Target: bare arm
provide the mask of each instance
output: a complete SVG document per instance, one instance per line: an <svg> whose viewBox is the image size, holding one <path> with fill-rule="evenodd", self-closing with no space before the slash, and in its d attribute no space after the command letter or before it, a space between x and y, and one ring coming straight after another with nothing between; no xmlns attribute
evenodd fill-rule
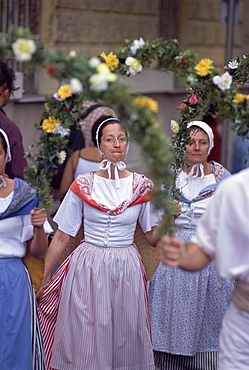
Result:
<svg viewBox="0 0 249 370"><path fill-rule="evenodd" d="M157 244L158 248L158 255L160 260L164 263L170 266L175 267L180 267L185 270L192 271L196 271L200 270L210 262L211 258L203 252L201 248L197 244L191 243L184 244L180 239L168 235L164 235Z"/></svg>
<svg viewBox="0 0 249 370"><path fill-rule="evenodd" d="M50 274L55 265L59 259L62 253L65 249L69 241L70 237L71 236L65 233L60 230L57 230L48 249L48 252L45 258L45 262L44 277L42 285L46 283L50 276Z"/></svg>
<svg viewBox="0 0 249 370"><path fill-rule="evenodd" d="M63 174L60 186L60 193L64 196L69 188L74 179L74 174L77 163L77 162L79 155L79 150L77 150L77 151L73 153L67 161Z"/></svg>
<svg viewBox="0 0 249 370"><path fill-rule="evenodd" d="M43 225L45 221L47 216L45 211L40 209L33 209L30 211L31 217L31 222L33 226L36 226L37 233L34 234L33 238L29 241L28 242L28 247L31 253L35 258L39 259L43 258L46 254L47 252L48 242L46 234L44 230Z"/></svg>
<svg viewBox="0 0 249 370"><path fill-rule="evenodd" d="M164 216L162 220L157 226L153 227L151 231L150 231L145 234L147 242L151 245L151 246L156 247L159 240L161 236L167 232L169 220L171 220L172 226L174 223L174 219L178 217L181 213L181 208L178 201L173 201L172 204L172 216L168 217Z"/></svg>
<svg viewBox="0 0 249 370"><path fill-rule="evenodd" d="M158 239L157 235L155 231L155 228L154 228L150 231L145 233L145 236L147 241L152 247L156 247L157 245Z"/></svg>

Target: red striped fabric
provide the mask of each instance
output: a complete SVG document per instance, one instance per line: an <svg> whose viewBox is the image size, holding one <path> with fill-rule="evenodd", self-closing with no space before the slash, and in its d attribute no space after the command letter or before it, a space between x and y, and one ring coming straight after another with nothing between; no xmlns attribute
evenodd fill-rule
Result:
<svg viewBox="0 0 249 370"><path fill-rule="evenodd" d="M47 366L47 370L53 369L50 366L52 348L54 339L55 326L58 312L60 294L63 280L67 274L69 267L71 258L74 252L72 252L61 265L58 269L49 283L44 286L44 293L39 303L38 310L40 322L44 345L45 354Z"/></svg>

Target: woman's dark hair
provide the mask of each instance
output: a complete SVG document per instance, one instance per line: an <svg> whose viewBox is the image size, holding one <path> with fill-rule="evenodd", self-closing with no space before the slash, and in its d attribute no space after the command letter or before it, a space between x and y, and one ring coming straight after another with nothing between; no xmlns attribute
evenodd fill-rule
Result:
<svg viewBox="0 0 249 370"><path fill-rule="evenodd" d="M15 72L5 63L4 62L0 62L0 86L1 86L5 83L7 84L6 89L8 89L11 95L13 92L19 89L14 86L14 82L16 78L15 76Z"/></svg>
<svg viewBox="0 0 249 370"><path fill-rule="evenodd" d="M6 154L7 152L7 144L5 139L2 133L0 131L0 143L2 143L2 145L5 151Z"/></svg>
<svg viewBox="0 0 249 370"><path fill-rule="evenodd" d="M95 146L97 146L96 136L97 130L100 124L105 120L110 118L113 120L108 121L102 125L100 129L99 128L98 137L98 142L100 143L102 135L103 130L107 125L112 124L119 123L119 121L117 118L110 116L106 116L102 115L104 116L99 117L96 121L92 127L92 131L91 129L92 135L92 141L93 141Z"/></svg>
<svg viewBox="0 0 249 370"><path fill-rule="evenodd" d="M203 132L208 136L207 132L203 129L200 127L196 125L192 125L194 126L190 126L188 130L190 131L188 132L195 131L199 131Z"/></svg>

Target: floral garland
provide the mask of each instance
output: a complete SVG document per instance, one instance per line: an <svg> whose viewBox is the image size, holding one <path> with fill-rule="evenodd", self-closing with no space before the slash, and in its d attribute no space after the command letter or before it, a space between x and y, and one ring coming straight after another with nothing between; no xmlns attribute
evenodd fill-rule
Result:
<svg viewBox="0 0 249 370"><path fill-rule="evenodd" d="M174 191L174 172L185 164L184 148L189 139L186 127L188 122L208 111L210 103L216 106L216 113L234 122L234 127L238 135L245 135L249 128L249 112L248 105L249 95L241 94L239 89L249 78L249 55L245 55L240 59L230 61L227 65L220 68L214 66L212 60L207 58L199 60L196 52L192 50L183 50L177 40L169 40L157 39L153 41L145 41L141 38L132 42L128 41L120 49L118 53L111 52L107 55L103 52L97 57L86 59L72 51L65 54L61 52L53 53L43 49L29 31L22 29L12 30L2 40L0 44L0 59L13 58L19 61L25 61L28 66L39 65L46 69L47 73L59 81L66 81L53 96L48 96L41 114L40 122L36 126L40 133L39 139L27 155L34 163L27 168L26 178L38 191L44 206L48 209L51 205L51 199L47 189L65 154L70 127L73 122L78 122L79 127L84 123L80 121L80 117L83 112L82 101L87 100L104 101L112 106L117 114L128 127L134 140L138 141L142 148L148 168L149 174L155 184L156 190L153 200L155 207L169 209L169 199ZM119 78L123 75L132 76L142 72L144 68L152 68L163 71L173 71L186 82L186 94L184 99L178 107L180 115L178 122L171 120L171 127L174 132L172 140L164 134L156 115L158 108L155 101L145 96L134 94L130 87Z"/></svg>

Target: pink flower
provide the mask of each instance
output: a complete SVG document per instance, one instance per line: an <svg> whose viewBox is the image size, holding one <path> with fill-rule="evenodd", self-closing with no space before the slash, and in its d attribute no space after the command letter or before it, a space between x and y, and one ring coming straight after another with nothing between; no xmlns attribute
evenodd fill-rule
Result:
<svg viewBox="0 0 249 370"><path fill-rule="evenodd" d="M194 105L198 103L199 101L199 100L195 94L191 94L193 95L189 98L189 103L192 105Z"/></svg>
<svg viewBox="0 0 249 370"><path fill-rule="evenodd" d="M61 96L57 93L59 92L57 92L53 94L53 97L58 101L62 101L66 99L61 98Z"/></svg>
<svg viewBox="0 0 249 370"><path fill-rule="evenodd" d="M187 104L183 103L181 105L176 108L178 109L182 109L186 107L186 105Z"/></svg>

